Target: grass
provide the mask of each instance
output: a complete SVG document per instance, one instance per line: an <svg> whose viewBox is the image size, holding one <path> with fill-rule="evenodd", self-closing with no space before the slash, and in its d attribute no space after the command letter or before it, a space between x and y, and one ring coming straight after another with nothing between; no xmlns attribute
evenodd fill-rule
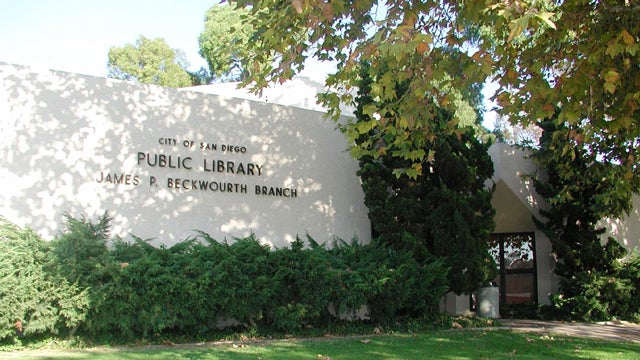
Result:
<svg viewBox="0 0 640 360"><path fill-rule="evenodd" d="M89 359L93 360L114 359L134 360L143 359L200 359L211 360L234 359L309 359L332 360L383 359L387 360L402 359L448 359L452 360L473 359L595 359L636 360L640 351L640 344L634 343L545 335L537 333L524 333L501 330L458 330L456 331L437 331L408 335L376 335L369 337L342 337L318 339L245 342L215 344L110 348L81 349L77 350L26 350L14 352L0 353L0 359Z"/></svg>

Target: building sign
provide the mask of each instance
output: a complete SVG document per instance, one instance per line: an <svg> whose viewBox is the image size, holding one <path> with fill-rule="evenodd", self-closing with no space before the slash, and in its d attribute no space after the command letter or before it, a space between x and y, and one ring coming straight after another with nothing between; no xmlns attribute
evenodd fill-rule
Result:
<svg viewBox="0 0 640 360"><path fill-rule="evenodd" d="M135 154L137 167L150 169L163 168L181 171L170 176L163 176L153 173L143 178L138 172L126 173L118 169L102 171L95 177L96 182L107 185L148 186L153 189L161 186L176 191L201 191L215 193L251 194L259 196L273 196L289 198L298 198L298 189L293 187L268 186L249 182L251 177L260 177L265 175L264 164L243 161L224 155L237 156L247 154L247 147L243 145L225 144L206 142L198 142L188 139L181 140L171 137L160 137L157 142L165 149L169 149L170 154L139 151ZM228 175L242 175L243 179L237 182L228 179ZM180 155L181 148L194 153L193 155Z"/></svg>

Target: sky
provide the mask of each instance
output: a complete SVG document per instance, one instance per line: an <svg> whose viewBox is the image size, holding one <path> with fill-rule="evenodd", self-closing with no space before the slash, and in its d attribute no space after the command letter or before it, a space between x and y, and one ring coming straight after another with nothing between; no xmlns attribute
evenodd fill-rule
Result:
<svg viewBox="0 0 640 360"><path fill-rule="evenodd" d="M206 10L216 3L216 0L102 0L98 1L82 0L0 0L0 62L29 66L39 69L51 69L103 77L107 75L107 56L109 48L134 44L140 35L150 38L163 38L172 48L183 50L190 64L190 70L196 70L207 63L199 55L198 37L204 26L204 17Z"/></svg>
<svg viewBox="0 0 640 360"><path fill-rule="evenodd" d="M38 70L56 70L102 77L107 77L108 48L134 44L140 35L150 38L163 38L172 48L184 51L190 65L189 70L197 70L208 65L199 54L198 36L204 28L204 17L207 9L216 4L217 0L41 0L0 0L0 62L29 66ZM322 77L333 68L315 62L307 63L307 70L300 75L311 77ZM492 129L496 113L486 112L484 125ZM490 97L496 86L489 86L485 91L485 98ZM485 106L489 108L493 105L486 102Z"/></svg>

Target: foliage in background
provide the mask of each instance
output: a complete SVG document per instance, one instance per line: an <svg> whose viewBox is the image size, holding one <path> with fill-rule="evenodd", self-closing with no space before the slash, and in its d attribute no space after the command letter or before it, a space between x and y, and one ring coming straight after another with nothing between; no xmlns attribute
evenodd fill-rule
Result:
<svg viewBox="0 0 640 360"><path fill-rule="evenodd" d="M137 339L173 335L205 338L227 326L249 329L271 329L288 332L340 322L367 306L371 322L383 323L407 316L423 317L437 314L437 305L446 288L446 268L441 260L431 257L421 262L416 261L410 252L381 245L337 242L329 250L308 237L306 242L298 238L290 247L273 250L259 243L253 236L221 243L202 233L168 248L153 246L138 237L129 242L109 238L109 218L105 215L94 221L66 216L66 229L51 243L44 242L29 230L22 230L6 222L2 224L0 281L0 340L14 341L19 337L73 330L76 334L99 338ZM16 320L21 322L21 332L17 331Z"/></svg>
<svg viewBox="0 0 640 360"><path fill-rule="evenodd" d="M248 57L248 43L253 30L248 19L249 11L243 8L237 8L235 4L216 4L206 11L204 28L198 38L200 51L200 55L207 61L211 74L223 80L237 81L246 79L248 71L241 60Z"/></svg>
<svg viewBox="0 0 640 360"><path fill-rule="evenodd" d="M509 120L504 117L498 117L494 122L491 134L495 136L496 141L514 146L522 146L532 148L537 147L540 137L542 133L542 129L535 124L531 124L524 126L520 124L513 124L509 122Z"/></svg>
<svg viewBox="0 0 640 360"><path fill-rule="evenodd" d="M473 107L464 90L477 88L490 79L500 85L495 97L501 116L524 129L534 124L547 122L568 129L560 136L567 140L548 148L552 157L564 158L564 165L556 168L561 182L553 183L544 195L556 209L550 218L569 220L568 230L577 238L565 240L585 249L584 259L556 241L555 251L570 264L559 267L559 273L580 272L592 265L603 266L621 255L614 242L600 250L599 233L594 224L604 216L615 216L640 186L640 7L633 1L530 0L518 1L364 1L315 1L237 0L238 4L249 9L253 33L243 65L250 74L243 82L258 91L273 82L287 81L300 72L309 57L335 62L337 71L325 81L329 91L320 98L337 120L341 104L353 104L361 79L360 64L368 62L374 75L369 85L370 102L359 110L368 120L347 123L346 129L355 157L376 165L396 157L392 175L415 179L426 176L440 153L432 151L437 145L436 139L461 134L459 126L466 110ZM576 189L584 186L585 193L574 198L585 200L580 204L572 198ZM598 278L586 277L597 287L607 282ZM584 162L572 170L572 161L583 158ZM444 110L449 120L444 124L439 121ZM549 232L565 231L562 223L554 224L558 228ZM605 176L600 187L595 186L600 175ZM396 212L386 212L387 218L394 219ZM580 172L588 173L588 179L580 179ZM389 190L380 185L379 195ZM600 205L610 208L601 212Z"/></svg>
<svg viewBox="0 0 640 360"><path fill-rule="evenodd" d="M128 80L170 87L183 87L192 85L196 81L200 81L197 73L192 75L187 71L188 63L183 52L172 48L161 38L149 39L141 35L133 45L129 43L122 47L113 47L108 50L108 77L123 80Z"/></svg>
<svg viewBox="0 0 640 360"><path fill-rule="evenodd" d="M376 78L387 76L388 72L376 73L381 69L369 67L366 63L362 68L362 81L359 85L356 114L357 121L349 127L369 130L355 139L355 146L365 152L360 157L360 169L359 174L375 236L393 248L411 252L417 261L424 261L433 255L444 258L449 269L448 289L457 293L471 293L495 277L497 267L488 251L490 235L494 227L493 219L494 211L491 205L492 190L487 188L485 183L493 174L493 164L487 151L489 145L478 140L473 126L460 124L453 133L449 124L456 120L447 110L432 111L428 120L434 132L434 139L422 139L422 133L417 131L411 146L403 149L399 142L405 143L408 136L403 132L389 131L383 134L378 134L379 129L370 124L379 121L387 121L389 129L396 129L393 117L382 120L370 117L365 110L375 99L371 92ZM426 156L427 162L419 164L419 169L410 168L412 159ZM400 97L409 89L402 83L394 90ZM407 176L397 176L397 169L406 169ZM473 124L477 118L474 112L468 123ZM407 151L406 155L397 155L402 151Z"/></svg>
<svg viewBox="0 0 640 360"><path fill-rule="evenodd" d="M602 219L617 217L631 211L631 195L639 189L625 166L604 161L599 153L579 141L585 130L569 124L559 125L552 120L540 124L543 132L538 150L534 152L534 159L546 173L535 179L535 190L549 203L549 209L539 210L545 221L535 221L551 241L553 253L557 259L555 271L560 278L560 295L554 296L553 302L558 311L566 317L584 320L605 320L614 317L628 318L640 313L637 289L638 275L637 261L625 262L626 250L612 236L603 244L602 237L605 231L599 224Z"/></svg>
<svg viewBox="0 0 640 360"><path fill-rule="evenodd" d="M88 298L88 291L54 271L48 271L47 267L51 259L50 245L29 229L21 229L10 223L5 218L0 218L0 340L7 338L57 334L75 328L85 321L90 304Z"/></svg>

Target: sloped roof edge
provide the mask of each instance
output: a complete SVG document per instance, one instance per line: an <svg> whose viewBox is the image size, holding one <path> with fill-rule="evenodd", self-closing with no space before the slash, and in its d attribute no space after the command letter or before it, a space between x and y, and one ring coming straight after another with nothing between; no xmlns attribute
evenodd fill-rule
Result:
<svg viewBox="0 0 640 360"><path fill-rule="evenodd" d="M317 102L317 94L325 91L326 87L322 82L306 77L296 77L281 84L273 84L263 90L260 96L251 92L248 88L241 88L238 82L219 83L181 88L180 90L198 92L232 98L237 98L298 108L326 113L327 109ZM343 116L353 116L354 107L342 105L341 108Z"/></svg>
<svg viewBox="0 0 640 360"><path fill-rule="evenodd" d="M529 210L531 214L539 218L539 209L547 207L544 199L535 192L533 180L529 177L540 173L538 167L529 157L530 153L517 147L502 143L495 143L488 150L494 164L494 174L491 180L495 183L502 181Z"/></svg>

